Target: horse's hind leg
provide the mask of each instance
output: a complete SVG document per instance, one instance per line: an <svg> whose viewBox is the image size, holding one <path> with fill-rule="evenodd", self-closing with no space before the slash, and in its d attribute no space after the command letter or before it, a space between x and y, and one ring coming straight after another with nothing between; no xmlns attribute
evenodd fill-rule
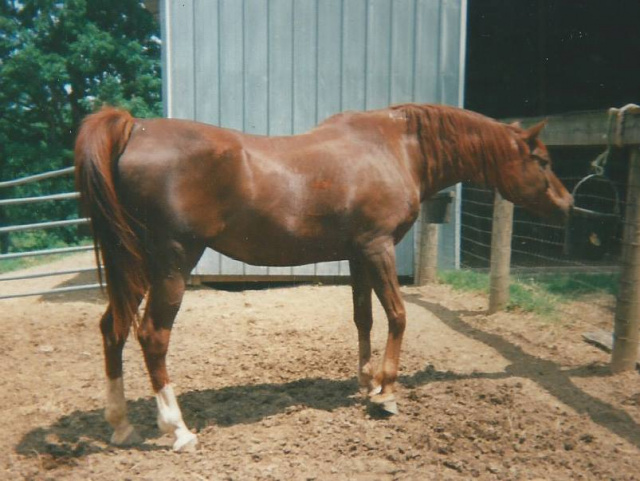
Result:
<svg viewBox="0 0 640 481"><path fill-rule="evenodd" d="M372 288L367 271L361 259L350 259L350 267L354 313L354 319L358 332L359 354L358 377L359 385L370 392L377 387L373 385L373 370L371 364L371 345L370 336L372 325Z"/></svg>
<svg viewBox="0 0 640 481"><path fill-rule="evenodd" d="M124 395L123 372L122 353L126 341L126 337L118 339L114 332L111 306L109 306L102 318L100 324L103 340L107 381L107 397L105 413L105 417L114 430L111 439L112 444L125 445L138 443L142 440L128 420L125 395Z"/></svg>
<svg viewBox="0 0 640 481"><path fill-rule="evenodd" d="M158 412L158 426L164 432L170 434L174 437L173 449L177 451L192 450L197 444L197 436L186 427L167 372L166 359L172 326L182 301L187 277L192 267L192 263L184 261L185 255L181 247L173 246L171 250L156 258L161 259L173 258L167 265L159 268L153 275L146 311L138 331L138 338L143 351L145 361L156 397Z"/></svg>
<svg viewBox="0 0 640 481"><path fill-rule="evenodd" d="M373 395L371 400L380 405L386 411L392 414L398 413L394 394L395 382L397 378L401 346L406 324L406 313L399 286L396 269L393 240L389 239L369 245L365 251L366 263L373 288L383 307L388 319L388 338L380 370L375 374L374 383L380 386L380 394Z"/></svg>

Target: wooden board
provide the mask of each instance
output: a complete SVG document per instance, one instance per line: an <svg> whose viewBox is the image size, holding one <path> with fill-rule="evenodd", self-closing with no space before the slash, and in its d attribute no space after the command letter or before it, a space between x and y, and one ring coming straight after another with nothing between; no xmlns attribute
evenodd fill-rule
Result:
<svg viewBox="0 0 640 481"><path fill-rule="evenodd" d="M607 352L611 352L613 348L613 333L608 331L601 330L599 331L590 332L582 334L585 341ZM640 370L640 357L636 363L636 368Z"/></svg>
<svg viewBox="0 0 640 481"><path fill-rule="evenodd" d="M598 347L602 349L607 352L611 352L613 347L613 333L606 331L596 331L594 332L583 333L583 337L585 341Z"/></svg>

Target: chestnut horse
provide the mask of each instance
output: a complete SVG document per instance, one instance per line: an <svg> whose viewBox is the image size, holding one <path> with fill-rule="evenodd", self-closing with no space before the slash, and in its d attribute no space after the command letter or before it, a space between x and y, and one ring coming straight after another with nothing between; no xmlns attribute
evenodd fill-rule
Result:
<svg viewBox="0 0 640 481"><path fill-rule="evenodd" d="M245 263L272 266L287 266L348 259L351 273L354 312L359 344L358 383L367 388L373 402L395 412L394 386L405 324L405 311L396 273L394 248L418 217L420 203L443 188L464 180L497 188L503 197L544 217L566 218L573 199L551 170L549 155L538 137L544 123L525 130L518 125L506 125L475 113L447 106L407 104L370 112L351 112L335 115L308 133L286 137L262 137L188 121L168 119L135 119L126 111L107 108L85 118L75 146L76 180L86 214L91 218L96 247L104 262L109 305L101 320L107 379L106 418L114 429L112 443L125 445L139 439L127 418L123 384L122 351L132 325L141 346L158 405L158 427L174 436L174 450L192 449L198 439L186 428L164 364L172 326L182 301L186 280L207 246ZM377 295L388 317L388 336L381 366L375 370L371 362L372 290ZM137 317L139 305L147 294L146 308L141 319Z"/></svg>

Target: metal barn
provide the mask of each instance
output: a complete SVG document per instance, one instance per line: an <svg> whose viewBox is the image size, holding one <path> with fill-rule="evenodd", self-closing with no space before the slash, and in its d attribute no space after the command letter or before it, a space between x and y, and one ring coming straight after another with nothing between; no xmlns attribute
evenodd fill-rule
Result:
<svg viewBox="0 0 640 481"><path fill-rule="evenodd" d="M164 108L166 117L190 119L256 134L289 135L307 131L329 116L345 110L369 110L403 102L440 103L461 106L463 97L466 15L466 0L165 0L160 3L163 41ZM294 267L265 267L246 265L208 249L194 271L195 278L234 279L266 277L270 279L338 277L348 275L348 262L334 262ZM453 268L459 265L460 227L460 191L458 186L451 220L440 229L439 264L441 268ZM397 248L398 275L413 277L417 235L415 226Z"/></svg>

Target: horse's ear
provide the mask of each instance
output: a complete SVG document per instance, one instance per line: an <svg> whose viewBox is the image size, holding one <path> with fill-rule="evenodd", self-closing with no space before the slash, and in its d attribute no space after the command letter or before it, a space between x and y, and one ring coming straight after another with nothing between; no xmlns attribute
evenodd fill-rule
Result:
<svg viewBox="0 0 640 481"><path fill-rule="evenodd" d="M545 127L549 119L546 119L530 127L522 132L521 136L525 141L530 142L536 139Z"/></svg>

